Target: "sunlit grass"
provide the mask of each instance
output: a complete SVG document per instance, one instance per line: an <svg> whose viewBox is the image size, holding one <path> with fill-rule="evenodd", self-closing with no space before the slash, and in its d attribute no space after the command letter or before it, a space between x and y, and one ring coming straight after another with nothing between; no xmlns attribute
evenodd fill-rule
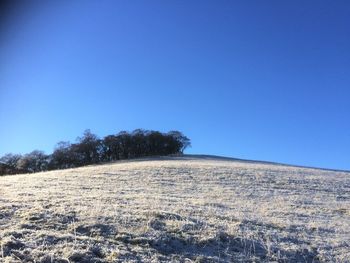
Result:
<svg viewBox="0 0 350 263"><path fill-rule="evenodd" d="M161 261L188 262L274 261L299 262L349 262L350 254L350 173L236 161L185 157L160 160L134 161L33 174L0 177L0 262L17 262L28 261L35 262L157 262Z"/></svg>

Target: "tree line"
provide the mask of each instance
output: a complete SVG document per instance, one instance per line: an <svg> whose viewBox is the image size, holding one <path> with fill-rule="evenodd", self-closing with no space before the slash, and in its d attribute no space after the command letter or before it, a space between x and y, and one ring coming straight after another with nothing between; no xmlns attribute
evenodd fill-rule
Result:
<svg viewBox="0 0 350 263"><path fill-rule="evenodd" d="M65 142L64 141L57 143L52 154L47 155L42 151L36 150L24 155L9 153L0 158L0 175L8 174L29 173L52 170L71 168L87 165L141 157L166 155L183 153L184 150L191 145L190 139L178 131L171 131L166 133L162 133L158 131L138 129L131 132L122 131L114 135L108 135L101 139L88 129L84 131L83 135L77 138L75 143Z"/></svg>

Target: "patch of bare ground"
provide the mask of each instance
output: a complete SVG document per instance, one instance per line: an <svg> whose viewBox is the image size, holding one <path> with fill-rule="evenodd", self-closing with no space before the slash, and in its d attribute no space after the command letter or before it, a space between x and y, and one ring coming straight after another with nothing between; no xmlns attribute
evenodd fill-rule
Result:
<svg viewBox="0 0 350 263"><path fill-rule="evenodd" d="M350 262L350 173L230 160L194 157L190 158L182 157L167 159L125 162L35 174L0 177L0 262L219 262Z"/></svg>

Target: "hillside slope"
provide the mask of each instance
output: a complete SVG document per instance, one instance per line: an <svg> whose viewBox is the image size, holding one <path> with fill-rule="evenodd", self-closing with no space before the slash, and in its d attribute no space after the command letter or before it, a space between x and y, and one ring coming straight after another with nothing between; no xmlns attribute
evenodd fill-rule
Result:
<svg viewBox="0 0 350 263"><path fill-rule="evenodd" d="M249 262L253 261L266 262L276 261L283 262L350 262L350 173L293 167L287 166L194 156L186 157L140 160L42 173L0 177L0 262L197 262Z"/></svg>

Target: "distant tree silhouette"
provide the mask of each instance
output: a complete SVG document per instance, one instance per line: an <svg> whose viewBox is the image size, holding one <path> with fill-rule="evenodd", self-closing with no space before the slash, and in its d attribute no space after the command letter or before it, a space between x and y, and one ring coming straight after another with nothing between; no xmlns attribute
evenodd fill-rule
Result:
<svg viewBox="0 0 350 263"><path fill-rule="evenodd" d="M119 143L120 148L119 153L120 160L121 159L128 159L131 155L131 146L132 148L131 135L126 131L122 131L117 134L116 138Z"/></svg>
<svg viewBox="0 0 350 263"><path fill-rule="evenodd" d="M177 153L183 153L186 148L191 147L191 143L189 138L183 135L181 132L177 131L171 131L167 134L173 138L172 142L174 143L173 147L175 147Z"/></svg>
<svg viewBox="0 0 350 263"><path fill-rule="evenodd" d="M120 143L118 140L117 136L113 135L109 135L105 137L104 138L101 143L101 160L106 162L111 161L119 160L120 158L120 154L121 148Z"/></svg>
<svg viewBox="0 0 350 263"><path fill-rule="evenodd" d="M72 143L68 142L61 141L56 145L50 159L49 166L48 165L49 170L71 168L76 166L76 161L74 157L74 154L72 153L71 144Z"/></svg>
<svg viewBox="0 0 350 263"><path fill-rule="evenodd" d="M23 173L27 171L17 169L17 164L19 160L20 160L22 156L18 154L13 154L9 153L0 158L0 175L13 174Z"/></svg>
<svg viewBox="0 0 350 263"><path fill-rule="evenodd" d="M149 131L147 135L147 141L148 151L149 155L161 155L163 154L164 138L164 137L160 132L156 131Z"/></svg>
<svg viewBox="0 0 350 263"><path fill-rule="evenodd" d="M142 129L135 129L131 134L131 146L132 144L131 151L131 156L136 158L138 157L142 157L147 155L147 150L146 131Z"/></svg>
<svg viewBox="0 0 350 263"><path fill-rule="evenodd" d="M10 153L6 154L2 157L0 158L0 162L6 164L11 167L16 168L17 164L17 162L21 159L22 155L18 154L13 154Z"/></svg>
<svg viewBox="0 0 350 263"><path fill-rule="evenodd" d="M63 169L104 162L108 162L117 160L149 156L176 154L181 154L186 148L191 146L191 140L178 131L171 131L167 133L162 133L158 131L137 129L130 133L126 131L122 131L114 135L108 135L100 139L87 128L82 136L77 138L76 143L72 144L69 142L59 142L55 147L52 155L47 155L43 152L37 150L23 156L19 155L7 154L0 158L0 175L21 172L34 172L58 169Z"/></svg>
<svg viewBox="0 0 350 263"><path fill-rule="evenodd" d="M44 153L43 151L35 150L30 153L23 156L18 160L17 165L17 169L22 170L24 170L30 172L36 172L43 171L47 170L48 166L48 160L49 156Z"/></svg>
<svg viewBox="0 0 350 263"><path fill-rule="evenodd" d="M86 165L90 164L97 163L100 161L100 150L101 146L100 141L97 136L98 135L93 134L88 128L87 130L85 130L82 137L78 137L77 140L77 144L74 144L73 147L74 152L78 155L82 165Z"/></svg>

